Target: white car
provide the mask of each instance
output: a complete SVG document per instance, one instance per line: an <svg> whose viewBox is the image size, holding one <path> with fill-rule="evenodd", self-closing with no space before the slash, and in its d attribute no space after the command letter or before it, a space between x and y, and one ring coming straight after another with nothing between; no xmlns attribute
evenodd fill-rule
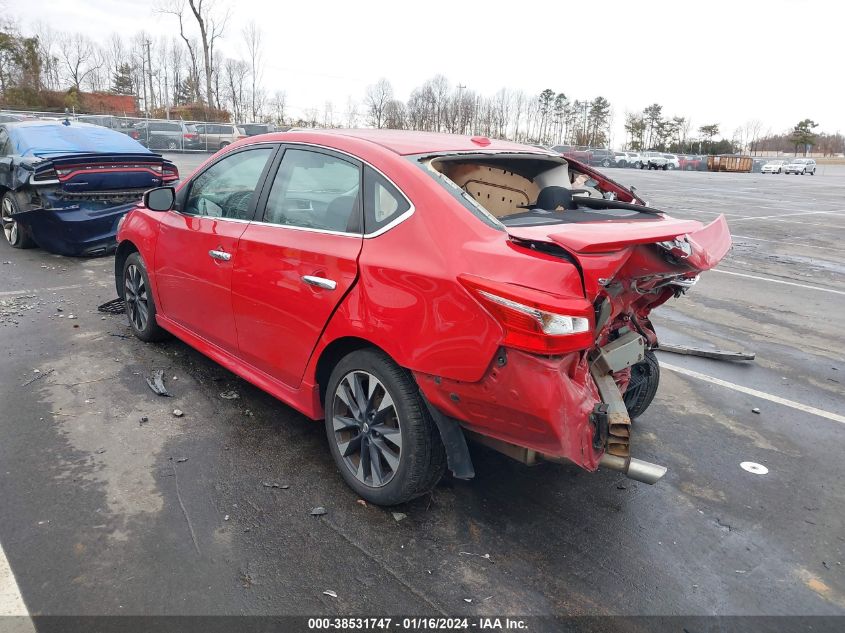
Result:
<svg viewBox="0 0 845 633"><path fill-rule="evenodd" d="M643 161L642 156L637 152L627 151L627 162L629 167L637 168L641 168Z"/></svg>
<svg viewBox="0 0 845 633"><path fill-rule="evenodd" d="M672 154L664 154L662 155L667 161L667 168L671 170L672 169L680 169L680 165L679 156Z"/></svg>
<svg viewBox="0 0 845 633"><path fill-rule="evenodd" d="M761 169L761 173L765 174L769 173L773 174L778 173L778 174L783 173L786 161L780 160L774 160L766 163Z"/></svg>
<svg viewBox="0 0 845 633"><path fill-rule="evenodd" d="M816 170L816 163L814 159L801 158L797 158L789 161L784 167L784 173L789 174L791 173L804 175L805 173L809 173L810 175L814 175Z"/></svg>
<svg viewBox="0 0 845 633"><path fill-rule="evenodd" d="M615 160L615 166L620 168L629 167L629 160L628 155L624 152L614 152Z"/></svg>
<svg viewBox="0 0 845 633"><path fill-rule="evenodd" d="M641 152L641 169L657 169L668 170L668 162L662 153L651 151Z"/></svg>

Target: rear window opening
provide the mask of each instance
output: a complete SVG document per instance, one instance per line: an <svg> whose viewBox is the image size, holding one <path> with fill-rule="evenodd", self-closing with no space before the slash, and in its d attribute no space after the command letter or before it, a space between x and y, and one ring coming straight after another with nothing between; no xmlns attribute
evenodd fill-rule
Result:
<svg viewBox="0 0 845 633"><path fill-rule="evenodd" d="M488 223L508 227L621 220L654 219L654 211L640 207L631 192L593 173L584 172L561 157L536 155L452 155L423 159L423 165L457 190L464 205Z"/></svg>

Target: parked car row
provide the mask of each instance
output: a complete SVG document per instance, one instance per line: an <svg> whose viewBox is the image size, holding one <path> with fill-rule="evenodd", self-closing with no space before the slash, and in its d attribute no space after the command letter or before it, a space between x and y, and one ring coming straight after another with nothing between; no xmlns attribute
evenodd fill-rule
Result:
<svg viewBox="0 0 845 633"><path fill-rule="evenodd" d="M808 158L792 158L784 160L780 159L770 161L762 166L761 173L766 174L791 174L802 175L807 174L814 175L817 169L816 160Z"/></svg>
<svg viewBox="0 0 845 633"><path fill-rule="evenodd" d="M707 157L699 155L679 155L654 151L615 151L607 149L578 147L567 145L557 145L548 148L570 158L592 166L626 168L671 170L675 169L688 170L707 170Z"/></svg>

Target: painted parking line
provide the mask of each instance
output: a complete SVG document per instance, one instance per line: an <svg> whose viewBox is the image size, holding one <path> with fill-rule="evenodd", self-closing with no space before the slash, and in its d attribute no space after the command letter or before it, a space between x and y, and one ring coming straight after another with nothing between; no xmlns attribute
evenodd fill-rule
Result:
<svg viewBox="0 0 845 633"><path fill-rule="evenodd" d="M661 360L659 364L661 369L664 369L736 391L820 417L845 424L845 415L829 412L818 408L754 389L733 383L689 369L665 363Z"/></svg>
<svg viewBox="0 0 845 633"><path fill-rule="evenodd" d="M711 269L711 272L726 274L763 281L780 284L793 286L813 290L841 295L845 295L845 291L843 291L805 284L776 279L724 270L722 269Z"/></svg>
<svg viewBox="0 0 845 633"><path fill-rule="evenodd" d="M835 212L827 211L811 211L807 212L789 213L782 214L763 216L749 216L735 221L755 220L778 219L785 217L814 215L823 214L839 215Z"/></svg>
<svg viewBox="0 0 845 633"><path fill-rule="evenodd" d="M30 618L19 589L2 547L0 544L0 618L15 617L3 622L3 630L15 633L34 633L35 629Z"/></svg>

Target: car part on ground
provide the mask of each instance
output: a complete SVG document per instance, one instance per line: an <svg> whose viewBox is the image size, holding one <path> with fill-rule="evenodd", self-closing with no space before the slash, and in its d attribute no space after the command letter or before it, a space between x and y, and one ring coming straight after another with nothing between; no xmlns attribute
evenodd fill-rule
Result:
<svg viewBox="0 0 845 633"><path fill-rule="evenodd" d="M756 353L752 352L739 352L719 350L712 350L686 346L670 344L661 341L656 349L670 353L685 355L696 356L718 360L733 361L751 361L756 359Z"/></svg>
<svg viewBox="0 0 845 633"><path fill-rule="evenodd" d="M710 224L670 218L595 169L546 150L484 138L376 130L279 133L241 141L217 153L174 193L147 196L149 204L130 213L121 227L115 262L116 283L139 337L145 337L152 322L313 419L324 419L333 455L345 480L364 499L385 504L402 502L431 488L447 466L458 476L473 476L462 432L523 461L569 460L592 472L602 464L644 481L656 481L661 468L632 458L630 417L648 407L659 375L650 352L658 343L649 315L652 309L685 292L726 254L731 241L723 215Z"/></svg>
<svg viewBox="0 0 845 633"><path fill-rule="evenodd" d="M4 193L3 221L5 238L14 246L25 247L36 245L55 253L67 255L92 255L105 253L114 249L118 222L140 199L145 190L178 181L178 171L173 163L153 154L125 135L103 127L81 123L33 121L0 125L0 148L6 152L0 159L9 168L0 170L0 188Z"/></svg>

